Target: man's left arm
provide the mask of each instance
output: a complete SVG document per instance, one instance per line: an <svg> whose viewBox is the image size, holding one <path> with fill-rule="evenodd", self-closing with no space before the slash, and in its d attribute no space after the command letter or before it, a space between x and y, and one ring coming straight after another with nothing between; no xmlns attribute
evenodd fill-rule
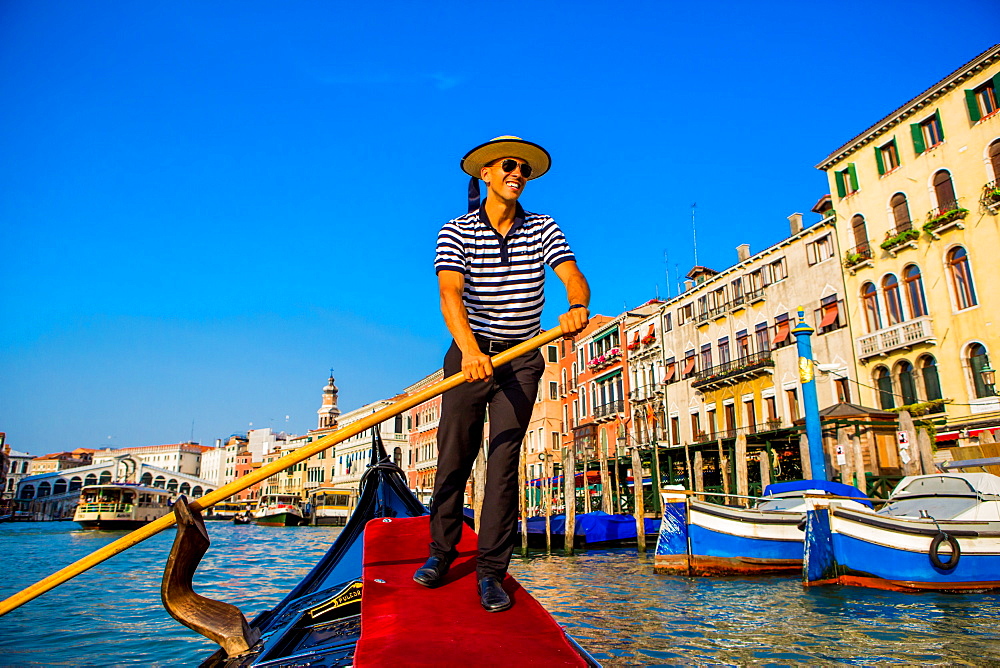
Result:
<svg viewBox="0 0 1000 668"><path fill-rule="evenodd" d="M569 338L581 332L589 323L589 312L590 290L588 282L578 267L575 261L570 260L559 263L553 270L563 283L566 289L568 301L571 307L567 312L560 315L559 321L565 338Z"/></svg>

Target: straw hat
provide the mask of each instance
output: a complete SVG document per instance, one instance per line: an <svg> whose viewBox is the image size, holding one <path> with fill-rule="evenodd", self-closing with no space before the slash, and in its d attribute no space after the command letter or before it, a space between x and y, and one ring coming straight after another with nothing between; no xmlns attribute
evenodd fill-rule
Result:
<svg viewBox="0 0 1000 668"><path fill-rule="evenodd" d="M481 170L485 165L498 159L510 157L519 158L532 166L532 174L530 179L535 179L546 173L550 169L551 159L549 153L539 145L514 136L499 136L470 150L463 158L460 164L463 171L476 179L480 178Z"/></svg>

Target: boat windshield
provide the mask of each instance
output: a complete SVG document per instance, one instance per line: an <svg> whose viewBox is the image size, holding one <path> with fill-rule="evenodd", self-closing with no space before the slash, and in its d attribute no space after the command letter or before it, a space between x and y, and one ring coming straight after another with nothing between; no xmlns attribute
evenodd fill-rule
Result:
<svg viewBox="0 0 1000 668"><path fill-rule="evenodd" d="M767 511L779 511L790 510L803 505L804 501L804 496L786 496L782 497L772 498L765 501L759 501L755 509Z"/></svg>
<svg viewBox="0 0 1000 668"><path fill-rule="evenodd" d="M931 495L907 497L892 501L878 511L878 514L897 517L921 517L921 511L926 511L927 515L935 519L952 519L974 507L978 502L977 497L968 495L958 496L949 496Z"/></svg>

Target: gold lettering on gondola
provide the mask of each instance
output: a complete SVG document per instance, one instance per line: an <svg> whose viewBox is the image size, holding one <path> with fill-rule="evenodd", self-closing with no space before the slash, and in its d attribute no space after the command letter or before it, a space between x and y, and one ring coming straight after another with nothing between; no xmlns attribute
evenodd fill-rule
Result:
<svg viewBox="0 0 1000 668"><path fill-rule="evenodd" d="M311 617L316 618L330 611L357 601L360 601L362 597L362 585L361 581L353 581L331 598L315 607L309 610L307 614Z"/></svg>

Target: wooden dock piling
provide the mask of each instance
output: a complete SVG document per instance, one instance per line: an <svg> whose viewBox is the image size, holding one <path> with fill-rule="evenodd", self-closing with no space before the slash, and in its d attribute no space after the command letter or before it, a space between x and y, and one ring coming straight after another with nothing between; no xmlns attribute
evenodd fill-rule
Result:
<svg viewBox="0 0 1000 668"><path fill-rule="evenodd" d="M574 547L576 505L575 458L575 444L571 443L566 452L564 459L565 524L564 533L564 553L572 556Z"/></svg>

